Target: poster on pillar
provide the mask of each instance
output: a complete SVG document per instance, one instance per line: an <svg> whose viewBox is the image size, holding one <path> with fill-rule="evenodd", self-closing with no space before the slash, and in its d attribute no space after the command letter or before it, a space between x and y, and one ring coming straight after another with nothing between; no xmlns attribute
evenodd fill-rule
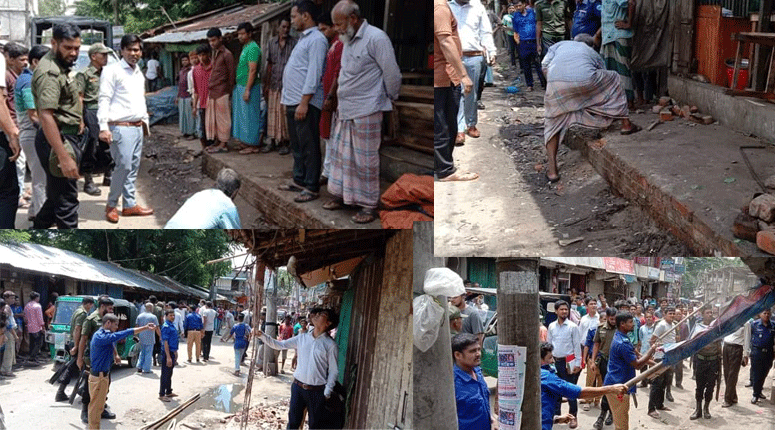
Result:
<svg viewBox="0 0 775 430"><path fill-rule="evenodd" d="M498 417L500 430L519 430L521 423L521 406L524 394L526 355L526 347L514 345L498 345Z"/></svg>

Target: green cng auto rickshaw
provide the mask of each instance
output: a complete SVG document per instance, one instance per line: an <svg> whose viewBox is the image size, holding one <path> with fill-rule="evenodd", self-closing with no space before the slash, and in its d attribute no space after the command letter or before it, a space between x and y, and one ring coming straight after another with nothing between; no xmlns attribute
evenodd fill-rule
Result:
<svg viewBox="0 0 775 430"><path fill-rule="evenodd" d="M70 321L73 314L81 304L83 298L88 296L60 296L57 300L55 318L45 340L49 343L51 357L57 363L65 363L70 359L69 348L73 342L70 333ZM115 314L119 319L118 331L134 327L138 313L137 308L131 303L122 299L110 298L114 303L113 309ZM132 336L119 341L116 346L119 357L128 360L129 365L133 367L136 365L140 349L137 336ZM98 297L91 296L95 301L94 313L98 310Z"/></svg>

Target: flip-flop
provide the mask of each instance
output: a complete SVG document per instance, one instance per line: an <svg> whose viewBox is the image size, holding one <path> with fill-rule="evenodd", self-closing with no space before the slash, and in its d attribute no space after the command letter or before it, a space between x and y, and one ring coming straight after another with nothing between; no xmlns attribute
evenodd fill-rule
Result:
<svg viewBox="0 0 775 430"><path fill-rule="evenodd" d="M628 135L633 134L637 132L642 130L642 128L637 125L633 123L631 129L629 130L622 130L620 131L621 135Z"/></svg>
<svg viewBox="0 0 775 430"><path fill-rule="evenodd" d="M466 172L456 172L444 178L439 179L439 182L468 181L477 180L480 176L476 173Z"/></svg>
<svg viewBox="0 0 775 430"><path fill-rule="evenodd" d="M301 192L304 190L303 188L291 183L287 183L278 186L278 190L285 191L297 192Z"/></svg>
<svg viewBox="0 0 775 430"><path fill-rule="evenodd" d="M218 146L214 146L207 149L207 152L213 154L220 153L224 153L228 152L228 149L223 147Z"/></svg>
<svg viewBox="0 0 775 430"><path fill-rule="evenodd" d="M552 184L557 182L561 179L561 175L559 173L558 176L555 178L549 178L548 174L545 174L546 180L547 178L548 183Z"/></svg>
<svg viewBox="0 0 775 430"><path fill-rule="evenodd" d="M244 148L242 148L239 152L239 154L246 155L256 153L260 153L260 149L256 147L252 147L248 146Z"/></svg>
<svg viewBox="0 0 775 430"><path fill-rule="evenodd" d="M328 202L323 205L323 209L332 211L337 210L344 209L345 207L344 201L341 199L336 199Z"/></svg>
<svg viewBox="0 0 775 430"><path fill-rule="evenodd" d="M361 209L356 215L352 217L353 222L360 224L365 224L373 222L376 218L376 211L371 209Z"/></svg>
<svg viewBox="0 0 775 430"><path fill-rule="evenodd" d="M319 194L310 191L305 189L295 198L294 199L295 202L300 203L304 203L315 200L319 198Z"/></svg>

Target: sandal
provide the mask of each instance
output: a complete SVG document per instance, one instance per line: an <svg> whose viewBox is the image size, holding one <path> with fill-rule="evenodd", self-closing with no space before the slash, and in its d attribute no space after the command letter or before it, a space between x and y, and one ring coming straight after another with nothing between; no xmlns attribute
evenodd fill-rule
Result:
<svg viewBox="0 0 775 430"><path fill-rule="evenodd" d="M448 176L440 179L439 178L439 182L465 181L469 181L478 179L479 177L478 173L462 172L456 172Z"/></svg>
<svg viewBox="0 0 775 430"><path fill-rule="evenodd" d="M224 153L228 152L228 149L224 147L218 146L212 146L208 148L207 147L206 151L211 154L222 153Z"/></svg>
<svg viewBox="0 0 775 430"><path fill-rule="evenodd" d="M304 203L315 200L319 198L319 194L310 191L305 189L306 190L301 191L300 195L298 197L294 198L294 201L298 203Z"/></svg>
<svg viewBox="0 0 775 430"><path fill-rule="evenodd" d="M642 130L642 128L637 125L633 123L631 128L628 130L622 130L620 131L621 135L628 135L633 134L637 132Z"/></svg>
<svg viewBox="0 0 775 430"><path fill-rule="evenodd" d="M345 204L343 200L344 199L336 199L328 202L323 205L323 209L332 211L337 210L344 209L346 205Z"/></svg>
<svg viewBox="0 0 775 430"><path fill-rule="evenodd" d="M238 154L246 155L248 154L259 153L262 151L257 147L246 146L246 147L241 149Z"/></svg>
<svg viewBox="0 0 775 430"><path fill-rule="evenodd" d="M278 186L278 190L285 191L297 192L301 192L304 190L303 188L298 186L293 183L288 183Z"/></svg>
<svg viewBox="0 0 775 430"><path fill-rule="evenodd" d="M373 222L376 218L376 210L363 208L356 215L352 217L353 222L360 224L365 224Z"/></svg>

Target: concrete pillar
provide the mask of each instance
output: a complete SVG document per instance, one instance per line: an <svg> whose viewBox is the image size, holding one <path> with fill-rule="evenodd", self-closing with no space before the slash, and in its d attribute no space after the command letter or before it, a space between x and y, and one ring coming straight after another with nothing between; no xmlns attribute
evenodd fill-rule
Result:
<svg viewBox="0 0 775 430"><path fill-rule="evenodd" d="M413 346L413 380L414 394L413 419L415 428L431 430L458 430L458 425L455 399L454 376L452 365L451 338L448 324L443 323L449 320L445 308L445 315L442 321L442 326L435 344L424 353ZM444 266L444 258L434 257L433 250L433 222L415 222L414 227L413 260L413 291L415 297L423 294L422 288L426 270L431 268ZM441 296L437 298L441 303L446 303L448 298Z"/></svg>
<svg viewBox="0 0 775 430"><path fill-rule="evenodd" d="M525 374L524 397L521 409L522 413L521 429L541 429L541 404L540 397L537 393L541 393L540 374L539 331L539 262L539 258L509 258L497 260L498 290L498 328L499 344L525 346L527 351Z"/></svg>

